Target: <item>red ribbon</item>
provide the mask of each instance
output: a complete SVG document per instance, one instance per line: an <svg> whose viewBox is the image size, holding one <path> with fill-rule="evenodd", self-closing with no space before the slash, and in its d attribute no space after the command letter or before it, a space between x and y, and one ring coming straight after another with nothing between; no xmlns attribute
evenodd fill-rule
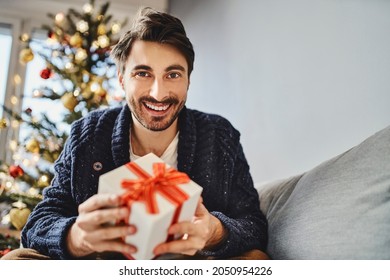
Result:
<svg viewBox="0 0 390 280"><path fill-rule="evenodd" d="M125 166L140 178L136 179L130 180L127 179L123 180L121 184L126 191L121 197L122 201L130 207L134 201L144 202L146 206L147 210L150 214L155 214L159 212L156 200L156 194L157 192L161 193L164 197L177 206L180 206L183 202L189 198L189 196L177 186L177 184L188 183L190 180L187 174L178 171L172 168L166 169L165 163L153 163L153 172L154 176L151 176L138 165L134 162L130 162Z"/></svg>

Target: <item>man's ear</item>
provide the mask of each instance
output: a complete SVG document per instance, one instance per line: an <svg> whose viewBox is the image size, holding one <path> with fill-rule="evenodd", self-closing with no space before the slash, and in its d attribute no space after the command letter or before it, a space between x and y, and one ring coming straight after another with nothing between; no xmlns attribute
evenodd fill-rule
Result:
<svg viewBox="0 0 390 280"><path fill-rule="evenodd" d="M117 73L119 81L120 84L122 89L124 90L123 76L121 72L121 71L118 70Z"/></svg>

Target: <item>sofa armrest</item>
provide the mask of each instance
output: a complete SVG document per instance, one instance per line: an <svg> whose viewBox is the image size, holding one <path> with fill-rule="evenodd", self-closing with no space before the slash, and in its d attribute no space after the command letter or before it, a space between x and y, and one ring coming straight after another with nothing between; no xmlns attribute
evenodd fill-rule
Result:
<svg viewBox="0 0 390 280"><path fill-rule="evenodd" d="M274 181L258 183L255 183L255 187L258 191L260 203L260 208L264 215L268 218L272 215L278 210L275 206L278 205L283 205L290 195L293 190L294 190L295 186L304 174L302 174L293 176L286 179L282 179Z"/></svg>

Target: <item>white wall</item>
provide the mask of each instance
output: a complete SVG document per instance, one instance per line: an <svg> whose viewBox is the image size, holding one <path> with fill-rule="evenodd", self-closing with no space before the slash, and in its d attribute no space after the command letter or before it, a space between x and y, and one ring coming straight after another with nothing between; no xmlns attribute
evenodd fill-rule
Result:
<svg viewBox="0 0 390 280"><path fill-rule="evenodd" d="M188 107L220 114L228 118L241 133L245 152L251 166L254 181L266 181L293 175L312 168L321 162L352 147L373 133L390 124L390 1L384 0L177 0L170 0L170 12L182 19L196 52L195 67L191 80Z"/></svg>

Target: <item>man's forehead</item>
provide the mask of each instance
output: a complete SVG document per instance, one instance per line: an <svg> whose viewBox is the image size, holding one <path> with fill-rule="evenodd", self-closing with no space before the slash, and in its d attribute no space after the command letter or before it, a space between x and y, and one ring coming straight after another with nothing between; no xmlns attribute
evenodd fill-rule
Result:
<svg viewBox="0 0 390 280"><path fill-rule="evenodd" d="M188 68L187 62L183 54L174 47L170 45L153 42L137 40L133 45L127 60L127 66L132 69L140 68L145 69L149 68L151 70L158 68L169 69L173 70L174 69L186 72Z"/></svg>

